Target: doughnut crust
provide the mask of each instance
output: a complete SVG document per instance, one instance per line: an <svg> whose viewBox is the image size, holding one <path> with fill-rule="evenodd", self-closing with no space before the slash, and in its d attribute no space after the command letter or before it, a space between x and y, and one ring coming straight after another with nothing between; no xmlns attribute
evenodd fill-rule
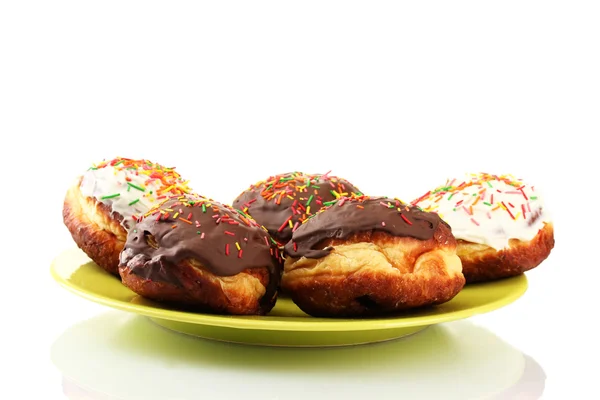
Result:
<svg viewBox="0 0 600 400"><path fill-rule="evenodd" d="M446 224L439 224L430 240L421 240L410 237L399 237L380 231L357 232L343 239L334 238L321 241L316 248L333 247L329 254L321 258L295 258L289 257L285 260L282 288L304 312L317 317L356 317L381 315L422 306L440 304L450 300L463 288L465 281L461 271L461 263L456 253L456 241Z"/></svg>
<svg viewBox="0 0 600 400"><path fill-rule="evenodd" d="M111 213L110 207L90 197L83 196L80 190L80 179L67 191L63 205L63 220L77 246L82 250L98 265L110 273L118 276L119 255L123 248L126 240L127 234L121 223L119 214Z"/></svg>
<svg viewBox="0 0 600 400"><path fill-rule="evenodd" d="M139 268L144 268L144 261L139 257L122 266L119 270L123 283L133 291L141 296L161 302L171 303L179 307L191 309L195 311L220 314L249 315L262 315L269 311L274 305L276 296L263 300L269 281L269 273L266 268L257 268L247 269L236 275L225 277L216 275L207 270L201 263L194 259L187 259L175 264L165 262L163 267L171 279L159 280L152 280L132 272Z"/></svg>
<svg viewBox="0 0 600 400"><path fill-rule="evenodd" d="M457 244L457 254L461 259L465 278L467 283L490 281L509 277L521 274L536 267L548 257L554 246L553 223L547 222L534 238L529 241L514 239L509 239L509 248L498 250L484 244L474 243L458 239Z"/></svg>

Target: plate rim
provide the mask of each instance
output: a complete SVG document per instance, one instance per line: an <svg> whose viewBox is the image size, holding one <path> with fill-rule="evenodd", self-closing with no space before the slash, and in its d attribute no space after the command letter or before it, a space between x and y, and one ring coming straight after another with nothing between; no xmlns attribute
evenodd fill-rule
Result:
<svg viewBox="0 0 600 400"><path fill-rule="evenodd" d="M340 332L380 330L432 325L467 318L499 309L512 303L524 295L528 288L528 280L524 274L502 280L513 280L519 283L511 293L497 300L466 309L439 314L409 317L389 317L345 319L325 318L315 318L315 320L301 321L294 320L290 321L270 320L268 316L244 316L224 315L190 312L157 308L148 305L128 303L105 296L96 294L71 283L58 270L57 263L63 257L68 257L74 248L63 252L54 258L50 267L50 273L53 279L63 288L89 301L116 309L154 318L201 325L205 325L236 329L264 330L275 331L307 331ZM489 282L482 285L492 285L498 282Z"/></svg>

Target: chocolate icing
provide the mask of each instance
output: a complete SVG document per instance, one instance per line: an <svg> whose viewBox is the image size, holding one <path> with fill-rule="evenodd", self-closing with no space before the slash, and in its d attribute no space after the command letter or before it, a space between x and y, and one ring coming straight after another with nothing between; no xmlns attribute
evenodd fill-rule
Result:
<svg viewBox="0 0 600 400"><path fill-rule="evenodd" d="M317 212L329 202L335 201L339 197L350 196L354 194L360 194L358 189L346 180L326 174L316 174L310 175L299 172L293 172L270 177L266 180L253 185L237 197L233 203L233 207L243 211L250 215L267 229L273 238L283 245L291 239L294 225L300 226L304 220ZM292 221L292 227L290 227L288 220ZM310 206L310 212L306 211Z"/></svg>
<svg viewBox="0 0 600 400"><path fill-rule="evenodd" d="M170 271L171 265L192 258L198 261L208 270L218 276L233 276L248 268L267 267L270 275L267 291L263 297L264 301L270 301L276 291L279 281L281 265L278 249L274 246L267 232L254 221L228 206L200 197L187 195L170 199L152 210L129 232L125 246L121 256L121 267L125 266L134 274L149 280L165 282L182 286L175 274Z"/></svg>
<svg viewBox="0 0 600 400"><path fill-rule="evenodd" d="M412 237L421 240L427 240L432 238L435 231L440 223L447 225L436 213L425 212L414 206L408 205L396 199L381 197L372 198L365 196L353 198L342 198L335 204L323 209L299 227L293 234L292 238L285 246L285 252L292 257L320 258L328 255L332 248L319 249L314 247L325 239L337 238L344 239L354 233L362 232L383 231L395 236Z"/></svg>

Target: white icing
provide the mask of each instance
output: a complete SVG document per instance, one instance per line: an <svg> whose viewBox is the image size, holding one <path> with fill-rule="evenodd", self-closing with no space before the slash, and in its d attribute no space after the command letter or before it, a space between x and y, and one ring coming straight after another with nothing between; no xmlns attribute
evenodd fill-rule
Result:
<svg viewBox="0 0 600 400"><path fill-rule="evenodd" d="M157 191L163 186L159 180L153 180L149 182L148 176L142 174L136 175L135 170L119 169L112 166L106 166L102 168L88 170L84 175L80 186L80 190L83 195L87 197L92 197L101 202L111 207L112 212L118 213L123 217L123 221L122 225L128 230L133 224L132 216L141 216L150 210L154 205L158 204L161 200L157 200ZM144 191L139 190L127 183L132 184L145 189ZM102 198L119 193L118 197ZM129 181L125 180L129 177Z"/></svg>
<svg viewBox="0 0 600 400"><path fill-rule="evenodd" d="M437 212L451 227L455 238L475 243L485 244L498 250L508 247L510 238L525 241L533 239L546 222L550 222L550 218L544 207L543 200L534 186L525 185L522 181L508 175L498 177L486 174L469 174L462 180L453 180L429 194L413 202L425 211ZM463 182L474 184L461 188Z"/></svg>

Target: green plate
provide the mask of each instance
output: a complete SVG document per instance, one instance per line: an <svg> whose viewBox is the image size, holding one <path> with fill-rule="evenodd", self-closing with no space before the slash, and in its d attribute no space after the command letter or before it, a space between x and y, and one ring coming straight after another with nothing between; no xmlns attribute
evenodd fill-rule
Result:
<svg viewBox="0 0 600 400"><path fill-rule="evenodd" d="M54 279L65 288L89 300L114 308L147 316L158 325L180 332L213 340L260 345L283 346L333 346L363 344L389 340L415 333L431 325L465 318L494 310L509 304L524 294L527 288L527 281L524 275L489 283L467 285L453 300L440 305L380 318L358 319L332 319L311 317L304 313L288 298L280 297L271 313L265 316L228 316L186 312L143 298L122 285L118 278L109 274L96 265L80 249L72 249L61 254L52 262L51 273Z"/></svg>

